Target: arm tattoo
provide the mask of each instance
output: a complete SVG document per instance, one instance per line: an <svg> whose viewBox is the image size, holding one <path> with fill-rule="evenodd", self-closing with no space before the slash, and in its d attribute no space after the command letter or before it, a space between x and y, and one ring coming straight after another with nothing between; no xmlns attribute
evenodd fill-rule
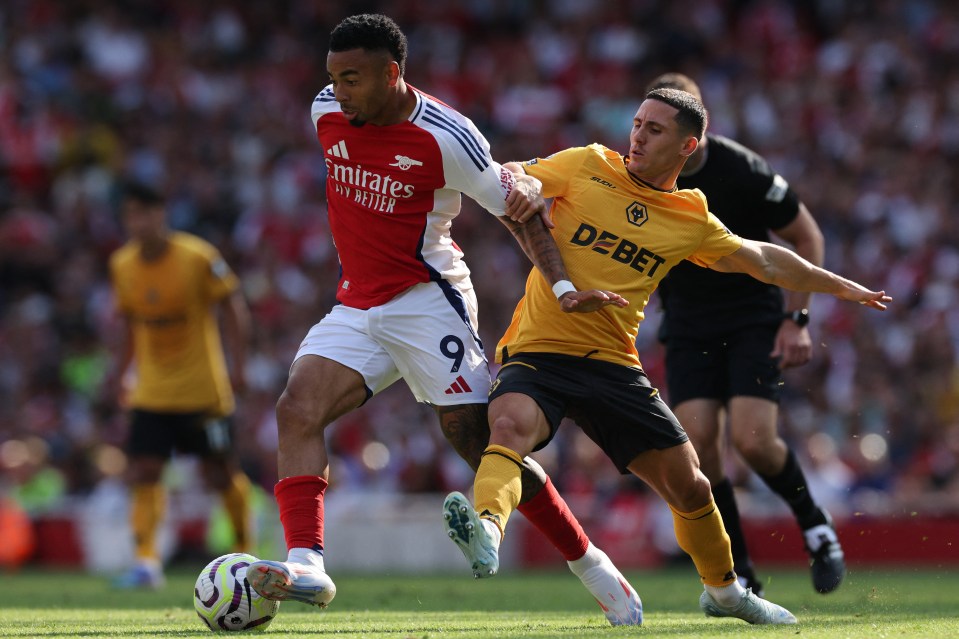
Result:
<svg viewBox="0 0 959 639"><path fill-rule="evenodd" d="M552 235L545 225L541 217L537 215L524 224L515 222L507 217L503 216L499 218L510 231L526 255L547 281L551 285L561 280L569 279L560 251Z"/></svg>

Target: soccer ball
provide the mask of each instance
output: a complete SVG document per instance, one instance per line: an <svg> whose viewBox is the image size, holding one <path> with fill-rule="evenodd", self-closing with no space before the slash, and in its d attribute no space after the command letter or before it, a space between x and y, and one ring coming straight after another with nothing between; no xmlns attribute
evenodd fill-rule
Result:
<svg viewBox="0 0 959 639"><path fill-rule="evenodd" d="M264 630L270 625L278 610L279 602L263 598L254 591L246 579L246 568L257 559L246 553L233 553L217 557L205 567L196 581L194 593L194 606L199 617L213 632L226 631Z"/></svg>

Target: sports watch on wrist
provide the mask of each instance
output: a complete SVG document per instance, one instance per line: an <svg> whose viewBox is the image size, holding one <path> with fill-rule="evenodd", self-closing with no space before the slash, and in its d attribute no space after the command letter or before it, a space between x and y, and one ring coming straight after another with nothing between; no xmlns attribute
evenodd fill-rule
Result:
<svg viewBox="0 0 959 639"><path fill-rule="evenodd" d="M808 309L804 308L802 309L798 309L784 314L784 319L788 319L795 323L798 327L804 327L808 325L809 321L809 313Z"/></svg>

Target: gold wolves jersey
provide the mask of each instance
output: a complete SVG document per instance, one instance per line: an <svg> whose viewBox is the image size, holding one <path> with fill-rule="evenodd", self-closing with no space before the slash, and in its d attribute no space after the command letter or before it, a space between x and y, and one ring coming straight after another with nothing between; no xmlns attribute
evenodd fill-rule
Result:
<svg viewBox="0 0 959 639"><path fill-rule="evenodd" d="M590 357L629 366L640 366L635 341L649 297L668 270L685 259L704 267L741 248L742 238L732 234L708 210L705 196L698 190L661 191L628 174L623 156L599 144L565 150L544 159L534 159L523 164L527 173L543 181L543 197L554 198L551 210L556 227L552 231L573 284L580 290L593 289L609 290L624 296L631 303L625 308L608 306L595 313L563 313L546 279L534 268L527 279L525 296L518 302L511 324L497 347L497 361L502 361L504 353L547 352Z"/></svg>
<svg viewBox="0 0 959 639"><path fill-rule="evenodd" d="M238 287L238 280L214 247L200 238L184 233L175 232L170 235L168 249L157 261L147 262L141 258L139 244L130 241L110 257L110 272L119 310L125 315L132 329L136 382L130 400L131 407L160 412L191 412L208 411L216 416L232 413L234 401L225 362L214 306Z"/></svg>

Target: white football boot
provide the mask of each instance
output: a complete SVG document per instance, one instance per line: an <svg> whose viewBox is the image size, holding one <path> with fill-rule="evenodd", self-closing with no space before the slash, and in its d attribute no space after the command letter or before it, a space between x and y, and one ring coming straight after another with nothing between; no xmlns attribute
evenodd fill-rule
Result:
<svg viewBox="0 0 959 639"><path fill-rule="evenodd" d="M627 625L642 625L643 617L642 601L637 593L605 553L591 544L582 558L567 562L571 570L582 582L599 604L610 624L614 626Z"/></svg>
<svg viewBox="0 0 959 639"><path fill-rule="evenodd" d="M331 578L319 567L300 563L260 560L250 564L246 572L247 580L255 591L264 598L277 601L291 600L324 608L331 602L336 593L336 588Z"/></svg>

